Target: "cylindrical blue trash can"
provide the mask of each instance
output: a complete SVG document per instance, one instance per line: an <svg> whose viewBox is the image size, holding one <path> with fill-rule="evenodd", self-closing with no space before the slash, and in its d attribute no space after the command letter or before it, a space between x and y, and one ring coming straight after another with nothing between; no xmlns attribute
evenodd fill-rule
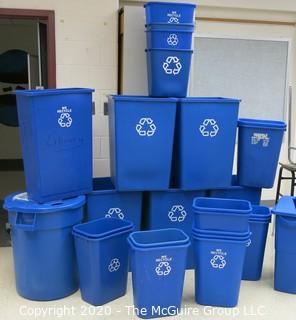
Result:
<svg viewBox="0 0 296 320"><path fill-rule="evenodd" d="M5 198L4 207L9 212L9 222L12 228L11 232L16 282L16 287L19 294L24 297L31 300L54 300L62 298L71 294L78 290L78 278L72 230L73 225L81 222L83 215L83 206L85 202L84 196L58 201L40 204L28 199L27 193L14 193Z"/></svg>

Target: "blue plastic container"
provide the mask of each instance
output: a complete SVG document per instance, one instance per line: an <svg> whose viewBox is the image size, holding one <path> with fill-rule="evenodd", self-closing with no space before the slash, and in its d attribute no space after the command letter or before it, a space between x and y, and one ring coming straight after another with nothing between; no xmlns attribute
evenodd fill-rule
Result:
<svg viewBox="0 0 296 320"><path fill-rule="evenodd" d="M189 237L182 231L178 229L160 229L162 230L143 231L131 233L128 240L131 250L131 263L134 303L135 307L142 311L137 315L142 318L150 318L161 317L168 314L164 314L169 309L171 313L176 314L180 308L181 304L183 288L184 277L186 266L187 250L190 245Z"/></svg>
<svg viewBox="0 0 296 320"><path fill-rule="evenodd" d="M142 209L142 192L118 192L114 187L109 177L104 178L93 178L93 191L87 195L86 200L86 212L88 221L95 220L99 218L108 217L112 217L122 219L126 219L133 222L135 230L140 230L141 225Z"/></svg>
<svg viewBox="0 0 296 320"><path fill-rule="evenodd" d="M233 238L224 239L215 238L214 235L206 235L193 232L193 236L195 245L196 258L195 281L195 299L198 304L221 307L235 307L238 302L239 293L246 248L246 244L249 238L249 234L245 235L241 237L233 236Z"/></svg>
<svg viewBox="0 0 296 320"><path fill-rule="evenodd" d="M193 52L192 50L170 49L154 48L146 50L147 56L147 63L148 85L149 96L156 97L185 97L187 93L191 61L191 57Z"/></svg>
<svg viewBox="0 0 296 320"><path fill-rule="evenodd" d="M232 185L228 188L224 189L220 189L210 190L209 192L209 196L212 197L216 198L233 199L241 199L245 200L250 201L252 205L259 205L261 200L261 188L255 188L239 186L237 180L237 176L233 176L232 179Z"/></svg>
<svg viewBox="0 0 296 320"><path fill-rule="evenodd" d="M190 23L194 23L195 15L195 11L196 5L189 3L165 2L149 2L144 5L146 16L146 24L155 23L166 23L171 24Z"/></svg>
<svg viewBox="0 0 296 320"><path fill-rule="evenodd" d="M116 218L102 218L74 226L73 231L75 242L76 253L78 264L80 283L80 288L82 299L87 302L95 306L102 305L125 295L127 285L128 263L128 249L127 238L133 227L133 223L129 221Z"/></svg>
<svg viewBox="0 0 296 320"><path fill-rule="evenodd" d="M166 99L152 98L136 96L109 96L109 119L110 141L111 174L113 183L118 191L168 190L170 179L172 155L177 99L172 98Z"/></svg>
<svg viewBox="0 0 296 320"><path fill-rule="evenodd" d="M66 89L26 90L16 91L18 114L23 156L27 191L30 198L40 203L67 198L86 193L92 191L92 92L95 90L89 89L72 88Z"/></svg>
<svg viewBox="0 0 296 320"><path fill-rule="evenodd" d="M83 215L83 206L85 202L85 197L81 196L56 202L49 202L44 204L40 204L28 199L27 193L14 193L5 198L4 207L8 212L9 216L9 222L12 228L11 234L12 240L16 286L17 292L25 298L32 300L56 300L67 296L78 290L78 278L72 230L73 225L81 222Z"/></svg>
<svg viewBox="0 0 296 320"><path fill-rule="evenodd" d="M284 132L286 129L286 123L279 121L260 120L250 119L240 119L238 123L239 128L238 151L238 179L240 185L261 188L272 188L274 183L282 142Z"/></svg>
<svg viewBox="0 0 296 320"><path fill-rule="evenodd" d="M247 243L247 247L246 252L244 263L242 278L244 280L248 280L255 281L260 280L262 272L262 268L263 264L266 240L269 224L271 220L271 213L269 207L259 206L253 206L252 213L249 220L250 224L250 233L251 231L250 239Z"/></svg>
<svg viewBox="0 0 296 320"><path fill-rule="evenodd" d="M238 113L240 100L223 98L209 97L188 97L190 98L179 99L175 149L174 153L175 179L179 188L186 190L227 188L231 186L233 161L237 126Z"/></svg>
<svg viewBox="0 0 296 320"><path fill-rule="evenodd" d="M198 229L237 232L247 232L249 229L249 219L252 209L250 202L245 200L230 199L212 198L207 198L199 197L194 199L193 204L193 211L195 214L194 223L194 227Z"/></svg>
<svg viewBox="0 0 296 320"><path fill-rule="evenodd" d="M151 24L146 24L145 26L147 31L154 31L158 30L171 31L175 31L177 30L194 32L195 27L194 23L184 23L176 25L177 24L159 23L155 23Z"/></svg>

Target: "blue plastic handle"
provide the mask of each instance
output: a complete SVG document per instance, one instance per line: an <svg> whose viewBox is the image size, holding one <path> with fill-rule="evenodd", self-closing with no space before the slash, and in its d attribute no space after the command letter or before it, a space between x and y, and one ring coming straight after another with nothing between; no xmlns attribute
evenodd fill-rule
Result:
<svg viewBox="0 0 296 320"><path fill-rule="evenodd" d="M21 223L19 222L20 218L20 214L21 216L22 214L21 212L17 212L14 226L15 227L22 230L27 231L35 231L36 225L36 213L34 213L34 217L32 223L33 224L27 224Z"/></svg>

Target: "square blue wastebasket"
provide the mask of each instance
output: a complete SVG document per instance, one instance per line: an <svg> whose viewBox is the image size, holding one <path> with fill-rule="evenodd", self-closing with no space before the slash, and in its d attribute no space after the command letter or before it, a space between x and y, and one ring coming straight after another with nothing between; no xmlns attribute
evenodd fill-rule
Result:
<svg viewBox="0 0 296 320"><path fill-rule="evenodd" d="M27 191L30 198L40 203L72 197L90 192L92 188L92 93L93 89L70 88L65 89L28 90L16 91L18 115L24 164Z"/></svg>
<svg viewBox="0 0 296 320"><path fill-rule="evenodd" d="M172 153L175 123L176 107L177 99L173 98L163 99L138 96L109 96L108 100L109 116L110 146L111 176L116 189L120 191L127 191L164 190L168 189L170 180Z"/></svg>

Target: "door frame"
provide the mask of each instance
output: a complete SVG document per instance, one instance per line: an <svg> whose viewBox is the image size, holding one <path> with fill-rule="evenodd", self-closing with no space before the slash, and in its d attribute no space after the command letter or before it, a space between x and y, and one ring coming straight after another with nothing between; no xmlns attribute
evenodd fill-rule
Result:
<svg viewBox="0 0 296 320"><path fill-rule="evenodd" d="M47 53L48 75L48 88L56 88L56 60L55 37L55 12L52 10L44 10L24 9L4 8L0 8L0 18L21 19L33 19L38 18L43 21L47 23Z"/></svg>

